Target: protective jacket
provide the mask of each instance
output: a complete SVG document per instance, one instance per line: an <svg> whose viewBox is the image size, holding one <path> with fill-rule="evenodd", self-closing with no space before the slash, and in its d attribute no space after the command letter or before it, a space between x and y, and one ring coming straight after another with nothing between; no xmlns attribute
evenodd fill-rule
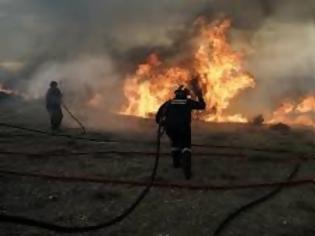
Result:
<svg viewBox="0 0 315 236"><path fill-rule="evenodd" d="M60 128L63 117L62 108L61 109L62 101L62 94L60 90L56 87L52 87L48 89L46 96L46 107L50 117L51 129L53 130L57 130Z"/></svg>
<svg viewBox="0 0 315 236"><path fill-rule="evenodd" d="M204 110L206 105L202 97L199 97L197 101L190 99L181 99L175 98L164 103L159 109L156 116L156 121L158 124L162 124L166 127L190 127L191 123L191 111L194 110Z"/></svg>
<svg viewBox="0 0 315 236"><path fill-rule="evenodd" d="M60 109L62 101L62 95L61 91L57 88L49 88L46 95L46 108L51 111L58 110Z"/></svg>

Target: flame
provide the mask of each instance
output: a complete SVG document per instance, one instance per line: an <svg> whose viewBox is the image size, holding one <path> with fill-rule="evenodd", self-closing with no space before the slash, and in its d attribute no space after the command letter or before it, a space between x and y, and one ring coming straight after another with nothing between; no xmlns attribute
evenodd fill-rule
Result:
<svg viewBox="0 0 315 236"><path fill-rule="evenodd" d="M8 96L12 96L24 99L25 100L27 100L25 101L32 99L28 95L19 91L10 89L6 87L0 83L0 93L1 93Z"/></svg>
<svg viewBox="0 0 315 236"><path fill-rule="evenodd" d="M177 84L188 83L189 79L189 71L185 69L179 67L165 68L162 67L162 63L156 54L153 54L148 57L147 63L139 65L138 69L134 75L127 78L124 84L124 92L127 98L129 103L127 107L121 112L124 114L131 115L143 117L147 117L151 114L155 113L161 104L166 100L172 98L172 92Z"/></svg>
<svg viewBox="0 0 315 236"><path fill-rule="evenodd" d="M315 128L315 97L314 95L310 95L303 98L302 98L300 102L292 101L289 100L284 102L273 112L272 117L268 122L270 124L282 122L291 125L296 125L311 126Z"/></svg>
<svg viewBox="0 0 315 236"><path fill-rule="evenodd" d="M15 91L5 88L1 83L0 86L0 93L3 93L7 95L16 95L17 93Z"/></svg>
<svg viewBox="0 0 315 236"><path fill-rule="evenodd" d="M134 74L127 77L124 84L124 93L129 103L123 107L121 111L122 114L137 116L142 117L147 117L155 113L161 104L173 97L173 92L178 85L186 85L188 88L192 77L197 75L199 84L203 90L204 98L207 104L206 111L200 114L199 118L206 121L225 122L247 122L247 119L240 114L230 115L225 114L232 100L242 91L255 86L254 78L244 69L242 54L234 50L228 42L228 32L231 27L231 23L229 19L215 21L209 25L201 17L194 25L198 32L194 39L195 47L189 59L189 65L184 67L179 63L172 65L167 65L161 61L157 54L151 54L145 63L140 65ZM215 112L212 111L215 106Z"/></svg>

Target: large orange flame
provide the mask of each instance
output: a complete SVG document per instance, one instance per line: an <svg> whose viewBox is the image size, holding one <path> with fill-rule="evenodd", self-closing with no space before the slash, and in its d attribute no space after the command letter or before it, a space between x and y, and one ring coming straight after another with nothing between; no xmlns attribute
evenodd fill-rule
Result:
<svg viewBox="0 0 315 236"><path fill-rule="evenodd" d="M311 126L315 128L315 96L311 95L304 97L300 102L290 101L289 100L282 103L273 113L272 118L267 122L270 123L280 123L278 122L285 123L291 125L296 125Z"/></svg>
<svg viewBox="0 0 315 236"><path fill-rule="evenodd" d="M211 24L207 24L203 19L197 19L195 26L197 29L197 34L193 41L196 45L194 51L189 58L190 64L184 67L176 64L169 66L163 63L156 54L150 55L146 63L140 65L134 75L129 76L125 81L124 88L124 92L128 100L128 104L122 108L121 114L147 117L155 113L161 104L172 97L174 89L180 85L186 85L188 88L192 77L198 76L199 84L202 88L207 106L206 111L200 115L201 119L206 121L227 122L248 122L241 114L231 115L225 114L226 109L230 106L231 100L243 90L255 86L254 78L244 69L242 55L234 50L229 43L227 35L231 25L230 20L220 20L216 21ZM216 108L214 113L212 107Z"/></svg>

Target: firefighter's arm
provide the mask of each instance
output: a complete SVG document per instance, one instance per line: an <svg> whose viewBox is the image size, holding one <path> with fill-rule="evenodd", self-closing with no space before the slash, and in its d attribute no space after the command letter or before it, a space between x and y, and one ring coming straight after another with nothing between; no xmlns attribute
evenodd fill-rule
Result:
<svg viewBox="0 0 315 236"><path fill-rule="evenodd" d="M190 102L191 104L191 109L204 110L206 107L205 100L204 102L202 91L199 84L198 79L198 77L194 77L190 82L190 83L192 90L197 98L198 98L198 101L191 100Z"/></svg>
<svg viewBox="0 0 315 236"><path fill-rule="evenodd" d="M198 96L198 101L190 100L189 101L189 102L191 109L196 110L204 110L206 108L206 104L202 96Z"/></svg>

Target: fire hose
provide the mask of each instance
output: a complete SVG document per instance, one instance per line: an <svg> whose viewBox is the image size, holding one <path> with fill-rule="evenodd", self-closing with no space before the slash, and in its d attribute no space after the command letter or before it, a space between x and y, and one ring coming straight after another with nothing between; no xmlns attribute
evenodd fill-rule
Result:
<svg viewBox="0 0 315 236"><path fill-rule="evenodd" d="M234 219L242 213L268 200L273 197L281 191L286 187L295 187L315 183L315 177L303 179L296 180L292 180L297 173L299 169L302 162L299 162L286 180L282 182L258 183L249 184L233 185L221 185L223 186L207 185L200 186L185 184L178 184L155 182L141 182L122 180L113 180L100 178L78 177L73 177L57 176L45 174L39 174L20 172L8 171L4 171L0 170L0 174L17 176L22 177L38 178L45 179L53 181L70 182L82 182L97 183L117 185L126 185L136 187L149 186L149 183L152 187L165 188L172 188L183 189L195 191L227 191L243 189L264 188L273 187L277 187L269 193L241 207L235 211L231 213L222 221L214 232L213 236L219 236L223 232L225 228L229 226ZM2 220L0 214L0 221ZM32 225L37 227L37 225Z"/></svg>
<svg viewBox="0 0 315 236"><path fill-rule="evenodd" d="M273 197L282 191L285 185L279 185L279 186L275 188L275 189L263 196L240 207L240 208L233 212L229 214L228 215L219 225L216 229L213 234L213 236L219 236L230 223L238 216L248 210L271 199ZM293 170L290 174L286 181L288 182L289 181L293 179L297 174L301 166L301 162L300 162L295 165L295 166ZM314 184L314 179L313 182Z"/></svg>
<svg viewBox="0 0 315 236"><path fill-rule="evenodd" d="M33 153L35 152L8 151L0 149L0 158L5 155L11 156L15 157L15 156L23 158L23 157L46 158L52 156L79 156L94 155L115 154L124 156L137 155L137 157L152 158L150 157L155 156L155 152L149 151L127 151L109 150L103 151L81 152L68 152L61 150L53 151L49 152ZM245 160L246 156L240 153L239 154L224 152L194 152L194 155L197 156L204 155L202 156L208 155L216 157L228 158L232 158L236 160ZM302 159L300 158L292 158L284 160L275 159L276 162L289 162ZM160 152L160 159L162 156L164 157L172 155L168 152ZM313 158L303 158L306 160L310 160Z"/></svg>
<svg viewBox="0 0 315 236"><path fill-rule="evenodd" d="M42 221L20 216L4 214L2 212L0 215L0 221L10 223L28 226L40 228L57 232L62 233L80 233L94 231L109 227L116 224L120 222L130 215L137 207L142 201L149 192L154 182L157 172L159 162L160 152L160 140L163 134L163 130L161 126L159 126L157 134L156 152L156 156L154 165L150 179L150 181L129 208L125 209L120 215L108 221L94 225L89 226L75 227L71 227L58 225Z"/></svg>
<svg viewBox="0 0 315 236"><path fill-rule="evenodd" d="M186 183L176 183L156 181L152 182L152 187L164 189L177 189L181 190L202 191L230 191L234 190L257 189L261 188L284 187L293 187L311 184L315 184L315 176L311 176L306 178L291 180L268 182L258 182L250 183L232 184L218 185L210 184L200 184L198 185ZM123 180L117 179L103 178L95 176L63 176L46 173L21 172L17 171L9 171L0 169L0 174L4 175L20 177L41 179L46 180L60 182L76 183L79 182L86 183L107 184L119 186L136 187L134 188L146 186L151 182L149 181L145 181Z"/></svg>
<svg viewBox="0 0 315 236"><path fill-rule="evenodd" d="M159 157L161 132L160 131L161 127L159 127L156 158L155 165L151 176L151 180L144 190L139 196L132 206L119 216L105 223L93 226L81 227L69 227L61 226L39 221L17 216L0 215L0 221L15 223L47 229L64 233L70 233L91 231L101 229L117 223L121 221L131 213L147 194L152 186L154 186L154 181L157 169ZM298 171L300 167L301 163L298 163L295 167L293 171L290 175L286 182L278 183L271 183L267 185L272 186L278 186L278 187L266 195L262 197L243 206L236 211L228 215L226 219L218 226L214 233L214 236L218 236L231 222L234 219L240 214L249 209L268 200L273 197L281 191L282 191L285 186L297 185L314 183L314 179L308 179L296 181L289 181L294 178ZM46 134L52 135L49 133L44 131L31 129L8 124L0 123L0 127L1 126L29 131L48 135ZM85 138L69 135L63 134L59 134L55 136L62 136L70 138L100 142L100 139L95 139ZM251 186L237 186L243 188L254 187L253 185ZM114 142L116 141L109 140L105 142ZM284 150L279 150L279 152L287 152ZM35 177L34 173L33 175L28 177ZM260 185L266 187L267 184ZM45 177L51 178L51 176L47 176ZM214 188L210 186L211 190ZM81 181L85 181L82 178ZM203 145L197 145L200 146L205 146Z"/></svg>
<svg viewBox="0 0 315 236"><path fill-rule="evenodd" d="M146 158L150 158L155 155L155 152L147 151L126 151L108 150L104 151L82 152L67 152L62 150L58 151L36 153L32 152L24 152L1 150L0 148L0 158L4 158L7 156L14 158L48 158L54 156L69 156L84 157L88 155L88 159L89 158L94 155L114 154L122 156L128 156L129 159L131 155L137 155L137 157ZM194 156L204 156L208 155L212 158L227 158L233 161L248 161L252 160L245 155L240 153L218 152L194 152ZM295 162L300 161L308 162L309 161L315 161L315 157L308 157L304 156L302 157L282 158L264 159L260 159L261 162L265 160L269 162L278 163L283 163L283 164ZM171 155L169 152L160 152L160 158L165 158Z"/></svg>
<svg viewBox="0 0 315 236"><path fill-rule="evenodd" d="M62 137L69 138L73 140L79 140L95 142L100 143L117 143L117 141L113 140L98 139L94 138L90 138L74 135L67 134L63 133L52 133L44 130L29 128L17 125L6 123L4 123L0 122L0 126L14 129L22 130L34 133L36 133L48 136Z"/></svg>
<svg viewBox="0 0 315 236"><path fill-rule="evenodd" d="M82 131L82 134L86 134L86 130L84 126L81 121L77 118L76 117L64 103L62 103L62 106L70 116L80 127Z"/></svg>
<svg viewBox="0 0 315 236"><path fill-rule="evenodd" d="M99 143L119 143L122 141L118 140L110 139L106 139L102 138L102 139L88 137L84 137L76 135L72 135L63 133L52 133L48 131L38 129L30 128L18 125L7 123L0 122L0 127L3 127L15 129L22 130L34 133L50 136L69 138L74 140L89 141ZM211 148L222 149L241 150L245 150L259 152L281 153L290 153L300 155L301 153L288 150L284 149L259 148L254 148L243 146L229 146L223 145L203 144L192 144L193 147ZM125 140L122 142L127 143L138 143L140 142L134 141L129 141ZM153 141L148 141L150 142L146 142L146 144L153 144Z"/></svg>

